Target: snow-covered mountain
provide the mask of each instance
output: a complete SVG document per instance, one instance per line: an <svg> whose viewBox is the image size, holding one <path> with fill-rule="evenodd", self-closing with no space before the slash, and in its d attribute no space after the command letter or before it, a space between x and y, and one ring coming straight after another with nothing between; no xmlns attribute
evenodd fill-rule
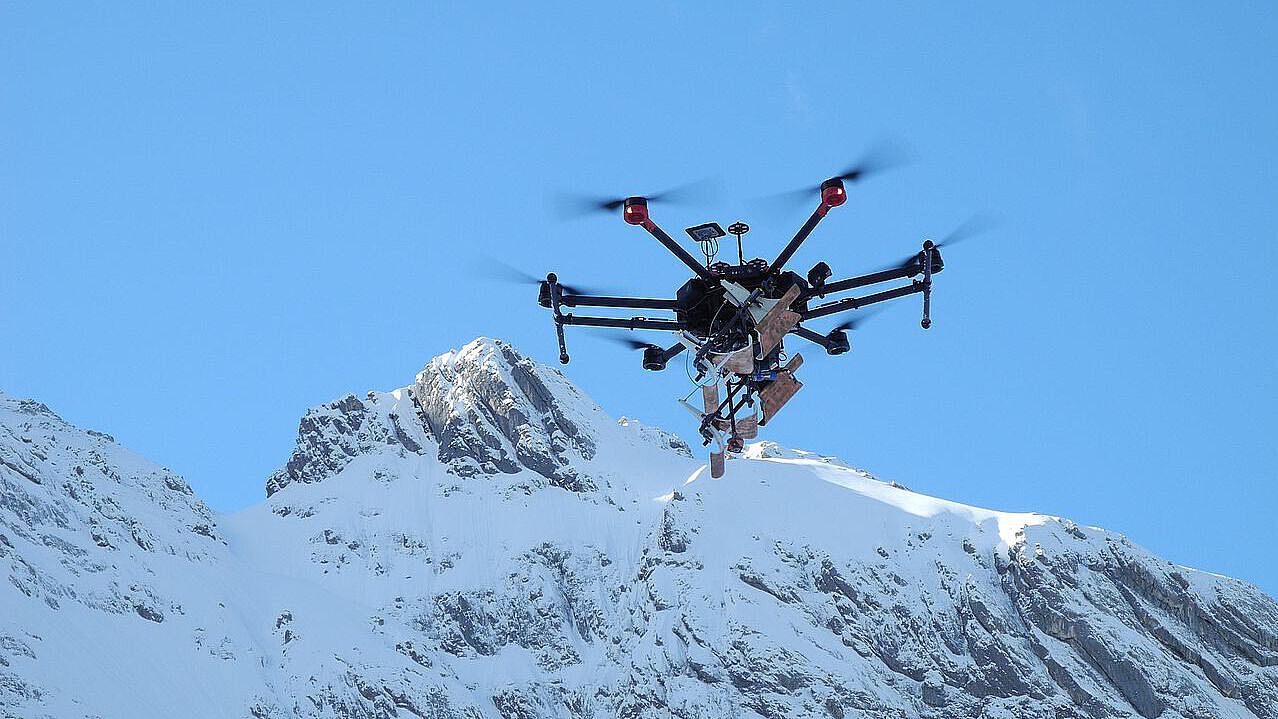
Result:
<svg viewBox="0 0 1278 719"><path fill-rule="evenodd" d="M995 512L923 496L826 457L757 443L714 482L678 437L631 420L614 421L556 371L533 363L500 341L480 340L431 361L406 389L341 399L306 413L291 458L266 481L267 501L236 514L210 512L180 477L116 445L109 436L72 427L39 403L0 395L0 572L0 713L15 717L447 717L459 719L557 717L1278 717L1278 603L1247 583L1170 564L1113 533L1045 515Z"/></svg>

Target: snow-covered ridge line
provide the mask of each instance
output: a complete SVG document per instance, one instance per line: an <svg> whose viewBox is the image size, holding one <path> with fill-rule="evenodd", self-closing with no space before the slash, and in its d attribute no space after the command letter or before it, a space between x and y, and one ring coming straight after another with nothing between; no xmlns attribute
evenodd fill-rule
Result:
<svg viewBox="0 0 1278 719"><path fill-rule="evenodd" d="M289 461L270 477L266 502L229 516L210 512L179 478L96 434L76 429L37 403L0 395L0 572L0 715L25 717L196 716L501 719L615 717L1227 717L1278 719L1278 603L1244 582L1176 566L1109 532L1046 515L996 512L917 494L829 457L759 442L719 481L711 480L678 438L628 418L615 421L556 370L535 364L504 343L482 339L432 360L409 387L338 400L307 412Z"/></svg>

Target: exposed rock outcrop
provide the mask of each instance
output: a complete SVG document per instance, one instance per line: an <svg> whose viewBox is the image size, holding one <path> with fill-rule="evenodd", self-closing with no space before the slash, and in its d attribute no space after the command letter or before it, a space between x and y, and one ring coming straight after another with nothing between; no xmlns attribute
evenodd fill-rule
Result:
<svg viewBox="0 0 1278 719"><path fill-rule="evenodd" d="M582 404L583 396L556 371L541 367L501 341L479 340L454 353L435 358L418 376L412 389L423 420L438 443L438 459L463 476L496 472L515 473L527 467L555 485L575 491L594 489L593 483L575 470L574 463L594 458L597 441L579 414L569 407ZM566 395L571 402L561 401L560 395Z"/></svg>
<svg viewBox="0 0 1278 719"><path fill-rule="evenodd" d="M592 414L603 415L556 371L536 364L505 343L484 338L431 360L410 387L388 393L370 392L364 401L352 395L308 411L300 422L296 446L288 462L267 479L267 496L294 482L315 483L340 471L355 457L388 449L413 454L431 452L461 478L532 470L552 484L577 492L594 489L594 482L580 473L576 465L595 456L595 439L579 411L588 404ZM672 435L660 438L676 450L683 442ZM650 439L656 439L653 428L643 428Z"/></svg>

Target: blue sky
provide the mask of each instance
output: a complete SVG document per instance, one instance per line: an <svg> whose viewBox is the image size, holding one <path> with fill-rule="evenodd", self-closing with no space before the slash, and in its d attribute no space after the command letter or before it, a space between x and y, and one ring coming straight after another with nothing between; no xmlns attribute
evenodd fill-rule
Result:
<svg viewBox="0 0 1278 719"><path fill-rule="evenodd" d="M910 144L918 160L858 186L793 260L799 271L824 258L840 276L879 266L980 212L999 217L998 229L950 251L934 297L934 329L920 331L916 298L900 301L853 336L854 352L836 359L807 351L806 389L767 434L781 443L832 453L926 493L1000 509L1045 511L1117 530L1175 561L1248 579L1278 593L1278 565L1271 557L1278 492L1275 289L1268 275L1278 260L1278 11L1272 3L1167 3L1151 6L1009 4L985 15L958 3L901 6L649 3L621 10L566 5L153 4L4 3L0 17L0 389L44 400L73 422L97 428L185 475L214 508L233 509L260 500L265 476L286 459L302 411L347 393L404 386L430 357L481 334L506 338L548 364L556 358L551 322L526 289L466 280L484 254L536 272L653 296L671 292L688 274L644 233L611 216L560 223L545 211L553 191L643 192L708 176L721 178L722 195L700 207L653 209L671 234L700 221L749 221L748 252L771 258L804 217L750 199L823 179L884 137ZM636 356L576 331L568 337L575 361L565 371L611 411L691 433L673 399L687 391L681 370L644 375Z"/></svg>

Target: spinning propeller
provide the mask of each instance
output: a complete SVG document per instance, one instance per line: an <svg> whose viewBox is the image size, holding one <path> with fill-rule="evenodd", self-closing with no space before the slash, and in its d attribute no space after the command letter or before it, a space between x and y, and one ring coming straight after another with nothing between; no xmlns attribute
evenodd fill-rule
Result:
<svg viewBox="0 0 1278 719"><path fill-rule="evenodd" d="M647 195L622 197L603 197L573 193L560 193L555 199L556 214L565 219L599 213L609 213L617 211L632 197L640 197L650 203L684 204L707 200L716 193L719 183L715 179L704 179Z"/></svg>
<svg viewBox="0 0 1278 719"><path fill-rule="evenodd" d="M848 182L856 182L887 170L907 164L912 160L912 153L899 143L879 142L866 151L859 159L838 174L827 179L826 182L833 180ZM824 188L825 182L767 196L763 200L783 204L795 204L809 199Z"/></svg>
<svg viewBox="0 0 1278 719"><path fill-rule="evenodd" d="M835 327L825 335L822 343L830 355L837 355L848 352L851 346L846 332L858 329L867 321L878 314L878 310L861 313L857 316L850 319Z"/></svg>
<svg viewBox="0 0 1278 719"><path fill-rule="evenodd" d="M864 178L908 163L911 159L911 153L902 146L889 143L881 142L872 147L855 163L833 178L841 180L855 182Z"/></svg>
<svg viewBox="0 0 1278 719"><path fill-rule="evenodd" d="M832 331L853 331L861 328L863 324L871 319L878 314L881 310L863 311L860 315L850 319L835 327Z"/></svg>
<svg viewBox="0 0 1278 719"><path fill-rule="evenodd" d="M667 349L655 344L640 341L620 333L614 332L594 336L626 347L634 351L643 350L643 360L642 365L645 370L657 371L664 370L669 360L683 351L685 346L678 344L671 348Z"/></svg>
<svg viewBox="0 0 1278 719"><path fill-rule="evenodd" d="M996 223L990 216L978 215L970 218L962 223L941 240L934 243L935 247L943 247L958 243L992 229Z"/></svg>
<svg viewBox="0 0 1278 719"><path fill-rule="evenodd" d="M663 348L655 344L640 341L626 335L615 332L610 333L603 333L594 335L599 338L607 340L615 344L622 345L632 350L640 350L653 349L662 350Z"/></svg>
<svg viewBox="0 0 1278 719"><path fill-rule="evenodd" d="M995 227L997 223L990 216L978 215L966 220L940 240L932 243L933 247L937 249L950 246L987 232ZM922 252L915 252L896 263L888 265L882 269L886 270L908 266L921 261Z"/></svg>
<svg viewBox="0 0 1278 719"><path fill-rule="evenodd" d="M545 283L545 278L539 278L517 268L491 257L485 257L482 263L477 266L476 271L491 280L517 284L540 285ZM560 288L567 293L577 295L595 295L608 294L607 291L592 287L586 287L575 285L570 286L559 282Z"/></svg>

